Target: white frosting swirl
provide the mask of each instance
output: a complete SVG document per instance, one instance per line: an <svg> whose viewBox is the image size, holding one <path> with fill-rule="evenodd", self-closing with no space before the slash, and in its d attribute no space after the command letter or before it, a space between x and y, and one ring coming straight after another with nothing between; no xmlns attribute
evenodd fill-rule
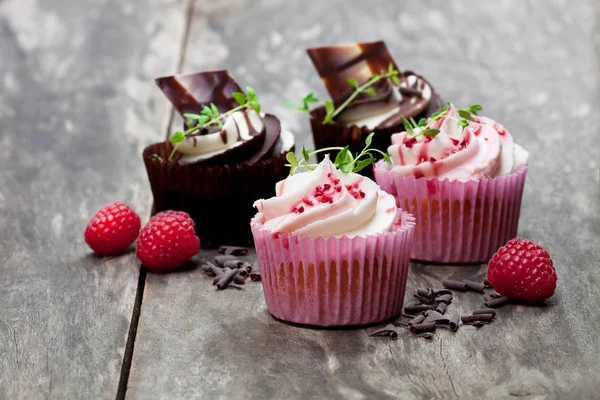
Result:
<svg viewBox="0 0 600 400"><path fill-rule="evenodd" d="M264 128L264 124L260 116L253 110L240 110L229 115L225 120L222 130L217 132L204 135L189 136L179 145L178 151L184 155L179 161L185 163L195 162L208 159L240 145L253 137L249 134L253 130L259 133Z"/></svg>
<svg viewBox="0 0 600 400"><path fill-rule="evenodd" d="M387 232L393 227L397 210L394 197L380 190L378 185L370 179L354 173L344 173L337 169L327 156L313 171L295 174L276 184L276 196L269 199L259 199L253 205L259 210L258 216L265 228L275 233L293 233L302 236L318 237L367 235Z"/></svg>
<svg viewBox="0 0 600 400"><path fill-rule="evenodd" d="M411 138L420 129L415 129L414 133L403 132L392 135L392 144L388 149L393 162L393 170L407 176L457 180L464 181L486 177L494 177L514 171L520 165L526 163L528 156L528 152L514 142L511 135L499 124L489 118L474 116L467 127L463 128L459 123L460 118L454 106L450 107L441 117L431 124L431 128L440 129L439 133L434 137L423 135Z"/></svg>

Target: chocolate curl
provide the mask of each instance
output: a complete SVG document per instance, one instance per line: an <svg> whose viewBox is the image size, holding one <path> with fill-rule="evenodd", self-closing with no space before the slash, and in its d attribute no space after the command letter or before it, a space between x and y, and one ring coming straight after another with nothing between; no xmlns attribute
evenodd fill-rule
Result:
<svg viewBox="0 0 600 400"><path fill-rule="evenodd" d="M420 305L413 305L405 307L404 310L405 313L415 315L433 308L432 306L428 305L418 304Z"/></svg>
<svg viewBox="0 0 600 400"><path fill-rule="evenodd" d="M388 336L392 339L397 339L398 337L398 333L395 326L392 324L388 324L383 328L376 331L369 335L369 337L382 336Z"/></svg>
<svg viewBox="0 0 600 400"><path fill-rule="evenodd" d="M224 267L228 269L237 269L241 267L244 263L243 261L237 260L229 260L224 263Z"/></svg>
<svg viewBox="0 0 600 400"><path fill-rule="evenodd" d="M224 272L222 269L207 261L206 261L204 265L202 267L202 271L206 273L207 275L212 276L218 276L223 274Z"/></svg>
<svg viewBox="0 0 600 400"><path fill-rule="evenodd" d="M448 305L444 302L440 302L439 304L438 302L436 309L435 309L438 313L443 314L445 313L447 306Z"/></svg>
<svg viewBox="0 0 600 400"><path fill-rule="evenodd" d="M492 322L494 316L491 314L476 314L478 315L462 316L460 320L464 323L462 324L480 326Z"/></svg>
<svg viewBox="0 0 600 400"><path fill-rule="evenodd" d="M222 290L224 289L231 284L237 275L238 271L234 269L227 271L226 273L222 275L220 280L216 283L217 289Z"/></svg>
<svg viewBox="0 0 600 400"><path fill-rule="evenodd" d="M253 268L251 264L245 261L244 261L240 267L240 268L244 269L249 275L252 272Z"/></svg>
<svg viewBox="0 0 600 400"><path fill-rule="evenodd" d="M477 282L469 280L464 280L464 282L466 285L467 290L473 291L476 292L483 293L484 289L484 284L482 283Z"/></svg>
<svg viewBox="0 0 600 400"><path fill-rule="evenodd" d="M426 318L424 314L421 314L417 316L408 321L408 326L417 325L422 323L425 319Z"/></svg>
<svg viewBox="0 0 600 400"><path fill-rule="evenodd" d="M440 320L441 321L436 321L436 326L442 328L449 330L452 332L456 332L458 329L460 321L460 317L457 315L453 315L446 319L446 321Z"/></svg>
<svg viewBox="0 0 600 400"><path fill-rule="evenodd" d="M495 318L496 314L496 310L492 308L482 308L484 309L479 309L472 312L473 315L484 314L492 314Z"/></svg>
<svg viewBox="0 0 600 400"><path fill-rule="evenodd" d="M425 297L418 295L413 295L413 297L414 297L422 303L425 304L429 304L433 303L433 299L426 297Z"/></svg>
<svg viewBox="0 0 600 400"><path fill-rule="evenodd" d="M426 318L423 322L424 323L428 323L433 322L437 325L442 325L447 324L449 323L449 319L443 315L433 310L432 310L425 312Z"/></svg>
<svg viewBox="0 0 600 400"><path fill-rule="evenodd" d="M242 285L245 284L245 277L242 276L238 274L236 275L235 275L233 279L233 283ZM219 283L223 276L222 277L223 273L222 275L216 276L213 280L212 284L215 285Z"/></svg>
<svg viewBox="0 0 600 400"><path fill-rule="evenodd" d="M462 291L466 291L467 289L466 283L461 281L451 280L444 280L442 283L445 288L455 290Z"/></svg>
<svg viewBox="0 0 600 400"><path fill-rule="evenodd" d="M438 296L436 299L437 302L442 302L448 304L452 302L453 297L452 295L444 294L446 295Z"/></svg>
<svg viewBox="0 0 600 400"><path fill-rule="evenodd" d="M435 322L429 322L427 323L416 324L411 326L410 325L410 330L414 333L418 334L426 332L431 332L435 331L435 326L436 326Z"/></svg>
<svg viewBox="0 0 600 400"><path fill-rule="evenodd" d="M250 279L253 281L261 281L261 274L257 272L252 272L250 275Z"/></svg>
<svg viewBox="0 0 600 400"><path fill-rule="evenodd" d="M431 288L427 288L429 289L418 289L417 291L417 295L422 297L429 298L431 297L433 292Z"/></svg>
<svg viewBox="0 0 600 400"><path fill-rule="evenodd" d="M229 246L220 246L218 250L219 254L232 255L243 256L248 254L248 248L243 247Z"/></svg>
<svg viewBox="0 0 600 400"><path fill-rule="evenodd" d="M488 279L489 278L485 278L484 277L483 282L486 288L490 288L492 287Z"/></svg>
<svg viewBox="0 0 600 400"><path fill-rule="evenodd" d="M435 298L442 295L446 295L447 294L452 295L453 293L452 291L448 289L444 289L440 288L441 289L435 289L433 290Z"/></svg>
<svg viewBox="0 0 600 400"><path fill-rule="evenodd" d="M249 276L249 272L246 269L242 268L238 268L238 275L243 277L245 278Z"/></svg>
<svg viewBox="0 0 600 400"><path fill-rule="evenodd" d="M214 260L219 266L224 267L224 263L228 261L237 261L237 257L232 255L219 255L215 257Z"/></svg>
<svg viewBox="0 0 600 400"><path fill-rule="evenodd" d="M491 299L486 301L485 304L487 307L494 308L499 308L506 305L511 301L508 297L501 297L499 298Z"/></svg>

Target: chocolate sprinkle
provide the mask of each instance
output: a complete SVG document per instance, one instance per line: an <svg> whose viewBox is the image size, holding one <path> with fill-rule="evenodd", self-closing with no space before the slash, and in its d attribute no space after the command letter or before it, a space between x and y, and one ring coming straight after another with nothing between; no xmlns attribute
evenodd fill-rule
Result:
<svg viewBox="0 0 600 400"><path fill-rule="evenodd" d="M425 319L426 318L424 314L421 314L408 321L408 326L417 325L417 324L421 324Z"/></svg>
<svg viewBox="0 0 600 400"><path fill-rule="evenodd" d="M418 334L426 332L431 332L435 331L435 326L436 326L435 322L427 322L429 323L424 323L412 325L410 328L411 331Z"/></svg>
<svg viewBox="0 0 600 400"><path fill-rule="evenodd" d="M224 262L223 266L226 268L231 269L237 269L243 265L244 263L243 261L237 260L231 260Z"/></svg>
<svg viewBox="0 0 600 400"><path fill-rule="evenodd" d="M388 336L392 339L397 339L398 337L398 333L395 326L392 324L388 324L383 328L376 331L369 335L370 337L379 336Z"/></svg>
<svg viewBox="0 0 600 400"><path fill-rule="evenodd" d="M447 306L448 305L444 302L439 302L436 308L436 311L441 314L444 314L446 310Z"/></svg>
<svg viewBox="0 0 600 400"><path fill-rule="evenodd" d="M234 279L238 272L237 270L230 270L226 272L216 284L218 289L221 290L225 289Z"/></svg>
<svg viewBox="0 0 600 400"><path fill-rule="evenodd" d="M454 280L444 280L442 283L444 287L448 288L449 289L461 291L466 291L467 287L465 282L458 281Z"/></svg>
<svg viewBox="0 0 600 400"><path fill-rule="evenodd" d="M229 246L220 246L218 250L219 254L232 255L236 255L240 256L247 255L248 253L248 248L243 247Z"/></svg>
<svg viewBox="0 0 600 400"><path fill-rule="evenodd" d="M499 298L491 299L485 302L485 306L492 308L498 308L503 306L509 304L510 300L508 297L501 297Z"/></svg>
<svg viewBox="0 0 600 400"><path fill-rule="evenodd" d="M495 318L496 314L496 310L492 308L482 308L484 309L479 309L472 312L473 315L482 314L492 314Z"/></svg>
<svg viewBox="0 0 600 400"><path fill-rule="evenodd" d="M404 310L405 313L415 315L433 308L432 306L428 305L418 304L420 305L413 305L405 307Z"/></svg>
<svg viewBox="0 0 600 400"><path fill-rule="evenodd" d="M484 289L484 284L482 283L477 282L469 280L464 280L464 282L466 285L467 290L473 291L476 292L483 293Z"/></svg>
<svg viewBox="0 0 600 400"><path fill-rule="evenodd" d="M237 257L232 255L219 255L214 258L214 259L217 264L222 267L224 267L224 263L228 261L233 261L237 260Z"/></svg>
<svg viewBox="0 0 600 400"><path fill-rule="evenodd" d="M250 279L253 281L261 281L261 274L257 272L252 272L250 275Z"/></svg>

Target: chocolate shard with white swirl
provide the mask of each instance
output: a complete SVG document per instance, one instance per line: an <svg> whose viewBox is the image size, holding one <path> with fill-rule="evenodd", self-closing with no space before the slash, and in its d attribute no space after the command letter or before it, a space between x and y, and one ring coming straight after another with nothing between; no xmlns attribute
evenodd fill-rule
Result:
<svg viewBox="0 0 600 400"><path fill-rule="evenodd" d="M241 88L238 84L229 74L227 70L216 70L198 73L182 74L164 77L160 77L155 79L157 85L173 105L180 114L189 113L199 114L204 107L213 103L222 112L232 109L238 105L238 104L232 96L232 92L242 92Z"/></svg>
<svg viewBox="0 0 600 400"><path fill-rule="evenodd" d="M337 116L336 120L346 125L355 125L372 129L383 129L399 125L402 117L409 118L423 115L424 111L430 111L427 116L439 108L441 101L429 83L420 75L407 71L399 75L400 85L396 87L390 79L379 81L370 87L376 92L374 98L365 92L361 93ZM373 75L388 71L390 63L397 71L399 69L383 41L314 48L306 50L337 108L356 90L348 82L349 78L355 79L361 85L369 81Z"/></svg>

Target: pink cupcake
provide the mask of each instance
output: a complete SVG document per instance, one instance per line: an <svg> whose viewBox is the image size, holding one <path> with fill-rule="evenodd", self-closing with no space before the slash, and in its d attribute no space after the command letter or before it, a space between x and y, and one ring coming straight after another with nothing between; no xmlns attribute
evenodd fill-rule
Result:
<svg viewBox="0 0 600 400"><path fill-rule="evenodd" d="M395 196L398 205L414 215L416 219L415 236L411 255L412 259L430 262L453 263L485 262L509 239L516 237L522 197L527 170L528 152L514 142L511 135L499 124L488 118L476 116L476 112L482 108L478 105L459 110L450 105L428 119L415 124L405 123L407 131L392 135L392 144L388 150L392 159L392 166L378 162L374 169L376 181L382 189Z"/></svg>
<svg viewBox="0 0 600 400"><path fill-rule="evenodd" d="M276 197L256 201L255 205L258 211L251 224L262 276L265 297L269 312L279 319L297 323L322 326L342 326L375 323L391 318L401 312L405 290L414 223L411 215L397 208L393 197L379 189L375 182L359 174L342 172L326 157L313 171L293 175L276 184Z"/></svg>

